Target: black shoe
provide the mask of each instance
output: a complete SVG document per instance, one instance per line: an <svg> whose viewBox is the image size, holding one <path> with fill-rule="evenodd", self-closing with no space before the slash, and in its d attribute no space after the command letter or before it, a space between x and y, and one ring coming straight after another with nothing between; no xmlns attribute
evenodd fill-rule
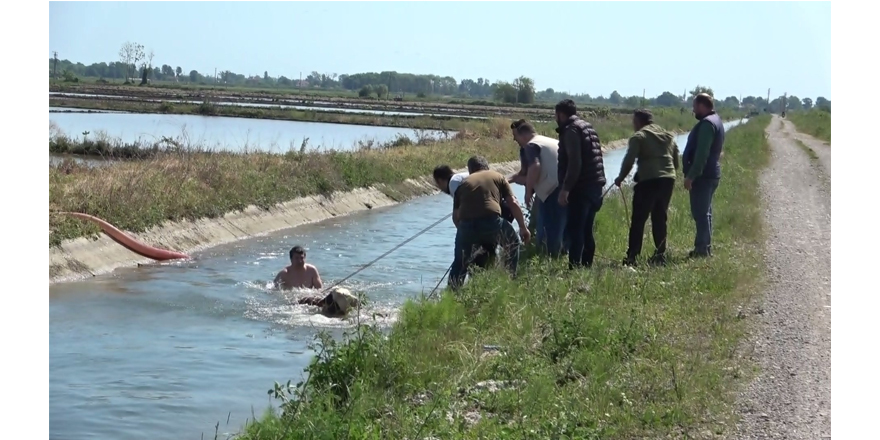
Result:
<svg viewBox="0 0 880 440"><path fill-rule="evenodd" d="M688 258L691 259L702 258L706 258L711 257L711 252L701 252L693 251L693 250L688 253Z"/></svg>
<svg viewBox="0 0 880 440"><path fill-rule="evenodd" d="M652 265L663 266L667 265L667 260L665 254L657 253L656 253L649 258L648 263Z"/></svg>
<svg viewBox="0 0 880 440"><path fill-rule="evenodd" d="M634 257L627 257L623 259L622 264L623 266L632 267L637 265L636 258Z"/></svg>

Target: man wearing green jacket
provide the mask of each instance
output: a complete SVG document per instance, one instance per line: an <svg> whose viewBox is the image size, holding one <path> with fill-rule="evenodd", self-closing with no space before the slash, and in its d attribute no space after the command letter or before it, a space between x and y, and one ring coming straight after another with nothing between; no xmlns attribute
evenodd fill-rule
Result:
<svg viewBox="0 0 880 440"><path fill-rule="evenodd" d="M641 252L645 224L650 215L652 225L652 233L656 250L649 262L657 264L666 264L667 214L674 188L676 173L679 168L679 151L674 135L653 122L653 116L649 110L641 109L634 112L633 121L635 132L630 138L627 151L622 163L620 173L614 182L619 188L637 161L638 167L633 179L635 183L627 254L624 261L624 265L633 265Z"/></svg>

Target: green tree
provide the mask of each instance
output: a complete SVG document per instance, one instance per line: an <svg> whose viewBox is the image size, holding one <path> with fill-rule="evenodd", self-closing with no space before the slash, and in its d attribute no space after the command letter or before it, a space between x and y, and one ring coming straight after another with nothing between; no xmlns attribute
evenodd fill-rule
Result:
<svg viewBox="0 0 880 440"><path fill-rule="evenodd" d="M803 104L801 100L796 96L791 96L787 98L787 109L792 110L800 110L803 108Z"/></svg>
<svg viewBox="0 0 880 440"><path fill-rule="evenodd" d="M802 99L802 104L804 109L809 110L813 107L813 102L811 98L807 97L806 97Z"/></svg>
<svg viewBox="0 0 880 440"><path fill-rule="evenodd" d="M195 70L191 70L189 74L189 78L191 82L195 83L200 81L201 77L201 75Z"/></svg>
<svg viewBox="0 0 880 440"><path fill-rule="evenodd" d="M515 79L513 85L516 90L516 102L521 103L530 104L534 102L536 93L533 79L521 75L519 78Z"/></svg>
<svg viewBox="0 0 880 440"><path fill-rule="evenodd" d="M729 96L723 101L723 105L726 107L731 108L736 108L740 107L740 103L738 98L734 96Z"/></svg>
<svg viewBox="0 0 880 440"><path fill-rule="evenodd" d="M494 84L494 90L493 95L496 101L500 101L506 103L516 103L517 99L517 89L511 84L503 81L499 81Z"/></svg>
<svg viewBox="0 0 880 440"><path fill-rule="evenodd" d="M609 103L613 104L614 105L619 105L623 102L624 98L620 95L618 91L614 90L611 94L608 99Z"/></svg>
<svg viewBox="0 0 880 440"><path fill-rule="evenodd" d="M182 75L183 71L181 67L179 66L177 66L175 70L176 76L179 77Z"/></svg>
<svg viewBox="0 0 880 440"><path fill-rule="evenodd" d="M364 98L368 97L373 93L372 86L368 85L364 85L359 91L358 95L360 96L358 97Z"/></svg>
<svg viewBox="0 0 880 440"><path fill-rule="evenodd" d="M380 85L374 87L374 91L376 94L378 99L382 99L384 97L382 96L387 96L388 91L388 87L384 84L380 84Z"/></svg>
<svg viewBox="0 0 880 440"><path fill-rule="evenodd" d="M816 98L815 103L815 107L822 110L830 111L831 109L831 101L826 99L826 98L820 96Z"/></svg>
<svg viewBox="0 0 880 440"><path fill-rule="evenodd" d="M703 86L698 84L694 89L689 92L689 97L691 101L692 99L701 93L706 93L714 98L714 93L711 87Z"/></svg>
<svg viewBox="0 0 880 440"><path fill-rule="evenodd" d="M670 107L677 107L681 105L681 101L680 97L668 91L665 91L659 96L654 100L657 106Z"/></svg>

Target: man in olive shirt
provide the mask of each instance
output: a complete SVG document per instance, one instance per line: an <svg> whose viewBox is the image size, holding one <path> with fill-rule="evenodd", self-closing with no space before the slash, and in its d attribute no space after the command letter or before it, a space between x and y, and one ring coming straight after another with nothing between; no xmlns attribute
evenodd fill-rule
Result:
<svg viewBox="0 0 880 440"><path fill-rule="evenodd" d="M449 286L455 290L464 283L472 255L477 248L486 243L500 243L505 249L505 264L512 275L516 275L521 242L511 224L502 218L501 204L505 203L513 214L519 226L520 235L527 244L531 238L520 207L506 178L498 172L488 169L488 160L479 156L474 156L468 162L468 167L472 172L459 186L453 197L453 221L457 228L455 242L455 254L449 277Z"/></svg>
<svg viewBox="0 0 880 440"><path fill-rule="evenodd" d="M653 122L653 116L649 110L643 109L634 111L633 122L635 133L630 137L627 152L622 162L620 172L614 183L619 187L631 170L637 159L638 167L633 179L635 183L632 205L632 215L629 233L629 245L624 265L634 265L641 251L645 224L650 215L655 252L649 262L664 265L667 240L667 214L674 188L676 172L679 168L679 151L674 135Z"/></svg>

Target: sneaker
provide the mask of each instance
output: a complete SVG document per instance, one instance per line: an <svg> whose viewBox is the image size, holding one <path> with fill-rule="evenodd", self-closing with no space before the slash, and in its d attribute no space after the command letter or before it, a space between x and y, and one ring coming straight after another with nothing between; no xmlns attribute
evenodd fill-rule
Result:
<svg viewBox="0 0 880 440"><path fill-rule="evenodd" d="M637 265L637 263L635 257L627 257L623 259L622 264L624 266L632 267Z"/></svg>

